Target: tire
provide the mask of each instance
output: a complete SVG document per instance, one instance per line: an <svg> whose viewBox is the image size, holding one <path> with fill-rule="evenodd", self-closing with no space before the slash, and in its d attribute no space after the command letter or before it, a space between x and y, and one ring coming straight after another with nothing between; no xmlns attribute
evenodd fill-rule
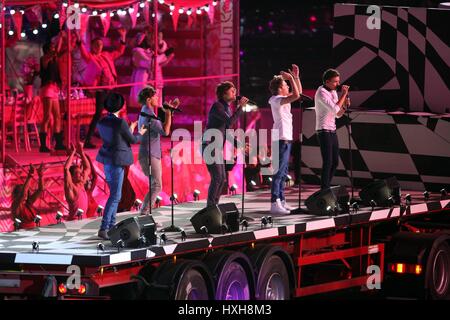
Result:
<svg viewBox="0 0 450 320"><path fill-rule="evenodd" d="M208 290L206 282L200 272L194 269L187 269L184 273L180 279L177 286L175 293L175 300L208 300Z"/></svg>
<svg viewBox="0 0 450 320"><path fill-rule="evenodd" d="M442 242L431 250L427 263L426 276L426 281L425 286L427 289L427 298L434 300L450 299L450 247L446 242Z"/></svg>
<svg viewBox="0 0 450 320"><path fill-rule="evenodd" d="M285 264L279 256L275 255L271 255L264 263L261 268L259 272L257 284L256 289L256 297L260 300L288 300L290 296L289 275Z"/></svg>

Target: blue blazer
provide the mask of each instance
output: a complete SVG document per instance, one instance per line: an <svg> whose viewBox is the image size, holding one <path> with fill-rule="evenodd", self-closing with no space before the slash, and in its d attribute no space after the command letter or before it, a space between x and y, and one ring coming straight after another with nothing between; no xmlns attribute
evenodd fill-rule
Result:
<svg viewBox="0 0 450 320"><path fill-rule="evenodd" d="M134 159L131 148L131 144L134 144L138 142L138 138L131 133L129 127L124 119L119 118L112 114L109 114L102 118L97 125L101 137L103 141L103 144L98 153L96 160L101 163L110 165L123 166L129 166L134 163Z"/></svg>

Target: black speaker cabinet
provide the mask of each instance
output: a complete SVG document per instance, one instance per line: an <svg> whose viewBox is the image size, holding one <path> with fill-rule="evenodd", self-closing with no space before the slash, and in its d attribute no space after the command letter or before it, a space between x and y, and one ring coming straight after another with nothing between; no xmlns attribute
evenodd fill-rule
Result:
<svg viewBox="0 0 450 320"><path fill-rule="evenodd" d="M194 228L197 233L204 233L200 230L204 225L207 229L209 234L218 234L226 232L234 232L239 231L239 212L234 202L221 204L207 207L201 210L194 215L190 220ZM224 225L226 227L224 230Z"/></svg>
<svg viewBox="0 0 450 320"><path fill-rule="evenodd" d="M152 216L141 216L137 217L131 217L124 220L116 224L113 228L108 231L108 235L113 245L116 246L117 242L121 239L124 243L125 247L135 248L141 245L149 245L156 244L156 226L154 220ZM139 240L142 234L146 239L146 243L141 243Z"/></svg>
<svg viewBox="0 0 450 320"><path fill-rule="evenodd" d="M348 212L349 210L349 204L348 204L350 197L345 187L341 186L335 186L330 188L324 189L316 192L306 199L305 204L310 213L316 215L321 215L328 216Z"/></svg>
<svg viewBox="0 0 450 320"><path fill-rule="evenodd" d="M401 189L396 177L392 177L385 179L381 180L377 180L369 184L358 193L364 205L371 206L370 202L373 200L376 202L377 206L388 206L392 204L400 204L400 197ZM389 199L392 195L394 201L391 203Z"/></svg>

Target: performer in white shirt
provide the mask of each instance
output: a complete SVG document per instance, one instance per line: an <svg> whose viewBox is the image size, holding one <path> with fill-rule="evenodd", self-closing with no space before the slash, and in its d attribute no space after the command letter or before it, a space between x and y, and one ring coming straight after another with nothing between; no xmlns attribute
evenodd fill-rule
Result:
<svg viewBox="0 0 450 320"><path fill-rule="evenodd" d="M302 88L299 78L299 69L297 65L293 64L289 73L282 71L270 81L269 88L273 96L269 100L274 121L273 129L279 131L279 164L278 169L272 177L271 192L271 214L290 214L290 209L285 202L284 191L285 180L288 173L288 169L291 146L293 138L293 129L291 109L291 103L299 99ZM292 92L289 92L289 87L285 81L289 81L292 87Z"/></svg>
<svg viewBox="0 0 450 320"><path fill-rule="evenodd" d="M324 72L322 79L324 84L318 88L315 95L316 130L320 146L323 163L321 179L321 189L329 188L339 162L339 147L336 132L336 126L335 119L340 117L345 113L346 108L350 106L350 101L348 95L349 86L342 84L342 94L339 99L336 90L340 83L340 75L338 71L333 69L329 69Z"/></svg>

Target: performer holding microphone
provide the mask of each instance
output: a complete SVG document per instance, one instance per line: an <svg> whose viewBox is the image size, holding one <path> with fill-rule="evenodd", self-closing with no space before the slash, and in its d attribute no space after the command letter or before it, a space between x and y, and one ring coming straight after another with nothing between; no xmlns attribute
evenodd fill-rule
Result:
<svg viewBox="0 0 450 320"><path fill-rule="evenodd" d="M180 101L176 99L163 104L163 108L165 112L165 120L163 124L156 116L154 110L158 110L159 98L154 87L148 86L140 91L138 97L138 102L142 105L141 114L138 120L139 127L146 125L149 129L147 134L143 135L139 149L139 154L138 158L143 172L147 177L151 176L151 185L150 190L145 196L141 211L141 215L149 214L149 208L154 205L157 197L162 188L161 144L160 139L161 136L169 136L172 120L172 112L178 108ZM150 138L150 151L149 148L149 136Z"/></svg>
<svg viewBox="0 0 450 320"><path fill-rule="evenodd" d="M342 84L342 95L338 99L337 89L340 85L340 75L338 71L334 69L329 69L324 72L322 79L324 84L318 88L315 95L316 130L320 146L323 163L321 179L321 189L329 188L339 162L339 147L336 132L336 126L335 119L340 117L345 113L346 108L350 106L350 100L348 97L349 86Z"/></svg>
<svg viewBox="0 0 450 320"><path fill-rule="evenodd" d="M229 105L237 99L235 86L232 82L227 81L217 84L216 91L217 100L212 106L209 112L207 121L206 130L211 129L217 129L221 132L223 144L210 153L204 150L212 141L208 141L204 138L202 145L203 153L202 151L206 163L208 171L211 177L210 185L208 191L207 206L217 205L219 202L220 196L227 179L223 154L223 146L225 142L225 135L226 129L230 128L237 120L242 113L242 107L248 103L249 99L245 97L242 97L237 101L238 107L232 115Z"/></svg>
<svg viewBox="0 0 450 320"><path fill-rule="evenodd" d="M97 161L104 164L104 169L106 180L110 190L110 194L106 204L103 217L98 235L101 238L108 239L107 231L114 226L118 205L121 199L125 167L133 164L134 160L130 144L134 144L138 142L138 137L134 136L133 133L138 123L137 121L132 123L129 127L124 119L119 118L118 116L124 104L124 99L122 95L110 91L106 96L104 103L104 108L108 111L108 115L101 119L97 126L103 143L96 158ZM139 130L139 135L143 135L148 130L142 125Z"/></svg>

